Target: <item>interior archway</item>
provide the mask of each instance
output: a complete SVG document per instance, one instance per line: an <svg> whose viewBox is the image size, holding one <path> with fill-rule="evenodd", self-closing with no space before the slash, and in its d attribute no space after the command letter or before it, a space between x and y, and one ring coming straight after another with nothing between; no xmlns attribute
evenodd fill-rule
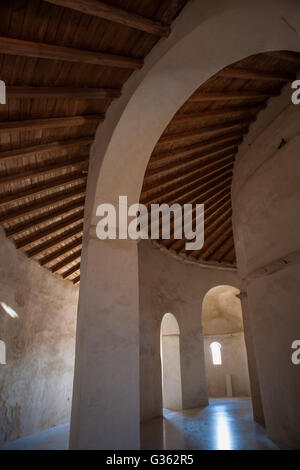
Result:
<svg viewBox="0 0 300 470"><path fill-rule="evenodd" d="M139 446L139 413L135 404L139 401L138 364L138 268L136 243L129 241L110 241L100 242L95 237L96 207L101 203L117 203L119 195L128 195L128 204L136 203L139 199L146 167L156 143L173 116L198 87L219 70L245 57L265 51L300 50L297 32L288 26L287 20L282 20L282 11L292 25L299 16L296 2L245 2L241 7L240 2L234 1L204 7L196 1L192 1L175 24L173 34L168 41L162 42L150 56L144 69L129 80L120 101L111 106L105 123L98 131L92 151L86 208L85 235L81 268L81 283L71 437L71 446L75 448L100 446L111 448L111 436L114 435L114 447L120 443L120 448L134 448ZM99 398L99 390L106 391L115 407L112 415L108 415ZM127 423L125 427L119 426L116 436L114 424L121 414ZM91 401L94 405L93 419L87 418L86 409ZM126 273L118 268L125 265L130 266ZM110 372L112 365L115 372L113 379ZM195 48L195 44L201 44L201 51ZM91 360L95 362L95 368L91 367ZM113 348L110 339L115 339ZM116 362L115 356L123 359ZM99 372L91 374L91 369Z"/></svg>
<svg viewBox="0 0 300 470"><path fill-rule="evenodd" d="M174 315L170 313L166 313L163 317L161 324L161 353L162 375L162 385L163 407L173 410L182 410L182 390L181 377L180 354L180 331L178 323Z"/></svg>

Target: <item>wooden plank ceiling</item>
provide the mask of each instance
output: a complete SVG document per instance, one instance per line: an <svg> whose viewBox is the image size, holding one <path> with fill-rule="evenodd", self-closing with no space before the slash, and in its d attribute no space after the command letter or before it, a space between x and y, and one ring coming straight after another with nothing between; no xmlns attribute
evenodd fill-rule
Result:
<svg viewBox="0 0 300 470"><path fill-rule="evenodd" d="M7 84L7 105L0 105L0 223L8 236L18 248L54 273L77 284L80 280L80 264L85 196L89 154L89 147L93 140L97 126L105 119L105 114L111 102L119 97L123 85L133 72L143 66L143 60L160 38L168 36L171 23L185 5L187 0L111 0L103 2L98 0L0 0L0 78Z"/></svg>
<svg viewBox="0 0 300 470"><path fill-rule="evenodd" d="M202 85L187 101L175 115L160 138L153 152L145 174L140 202L149 206L154 203L194 203L205 203L205 241L202 250L185 252L185 240L160 240L160 244L178 254L189 257L203 263L231 265L236 264L231 215L231 184L234 161L238 148L248 130L250 124L256 119L258 112L265 107L269 98L279 94L283 85L295 78L296 73L300 68L300 53L283 51L260 54L249 57L223 69ZM192 217L195 223L195 210Z"/></svg>

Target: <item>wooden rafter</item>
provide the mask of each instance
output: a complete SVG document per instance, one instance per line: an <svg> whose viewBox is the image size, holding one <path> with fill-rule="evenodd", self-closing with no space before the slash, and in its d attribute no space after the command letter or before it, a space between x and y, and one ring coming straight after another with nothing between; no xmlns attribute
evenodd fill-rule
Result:
<svg viewBox="0 0 300 470"><path fill-rule="evenodd" d="M92 143L93 137L89 136L75 139L69 139L64 141L52 142L46 144L42 144L34 146L1 152L0 153L0 161L6 161L11 160L15 158L28 158L33 156L38 153L41 154L53 151L59 151L66 150L72 147L86 146Z"/></svg>
<svg viewBox="0 0 300 470"><path fill-rule="evenodd" d="M170 34L170 30L169 26L160 23L143 17L141 16L113 6L97 0L44 0L50 3L63 7L69 8L80 12L86 14L101 18L149 33L155 35L166 37Z"/></svg>
<svg viewBox="0 0 300 470"><path fill-rule="evenodd" d="M50 268L51 272L55 273L72 262L80 258L81 256L81 247L80 249L74 252L70 255Z"/></svg>
<svg viewBox="0 0 300 470"><path fill-rule="evenodd" d="M86 166L88 162L88 156L79 157L72 159L63 161L42 167L38 167L31 170L28 170L21 173L17 173L5 176L0 176L0 185L18 181L29 178L35 177L49 173L56 172L54 171L75 167L73 168L79 167Z"/></svg>
<svg viewBox="0 0 300 470"><path fill-rule="evenodd" d="M75 116L60 117L46 118L26 120L16 121L8 121L0 122L0 135L2 134L14 132L27 131L58 128L65 127L82 126L88 124L96 124L104 121L105 114L87 115Z"/></svg>
<svg viewBox="0 0 300 470"><path fill-rule="evenodd" d="M35 232L16 241L15 242L17 248L23 248L26 246L30 245L35 242L40 240L49 235L51 235L69 226L74 224L76 222L83 220L84 214L82 210L72 215L61 220L57 222L51 224L42 229L38 230Z"/></svg>
<svg viewBox="0 0 300 470"><path fill-rule="evenodd" d="M27 41L23 40L6 37L0 37L0 53L5 54L52 60L58 61L56 60L85 64L89 64L120 68L131 69L135 70L140 69L143 65L143 60L132 57L119 56L114 54L104 53L81 49L71 48L73 47L60 46L38 42Z"/></svg>
<svg viewBox="0 0 300 470"><path fill-rule="evenodd" d="M219 76L224 77L243 79L247 80L268 81L274 81L285 82L290 81L293 77L292 75L288 74L269 72L264 72L257 70L242 69L238 68L229 67L222 70L218 73Z"/></svg>
<svg viewBox="0 0 300 470"><path fill-rule="evenodd" d="M83 209L84 205L84 198L80 198L72 201L68 204L66 204L57 209L47 212L43 215L35 218L27 222L23 222L6 230L7 237L15 236L13 235L19 234L28 230L33 227L37 226L43 223L51 220L60 216L68 214L70 212L74 212L74 210L79 208Z"/></svg>
<svg viewBox="0 0 300 470"><path fill-rule="evenodd" d="M59 98L64 99L80 100L103 99L112 99L121 97L121 92L119 89L107 88L84 88L64 87L20 86L7 86L6 91L8 99L13 98L51 98L55 99Z"/></svg>
<svg viewBox="0 0 300 470"><path fill-rule="evenodd" d="M70 268L62 274L62 276L65 280L67 278L76 272L80 270L80 262Z"/></svg>
<svg viewBox="0 0 300 470"><path fill-rule="evenodd" d="M193 113L181 113L174 117L174 122L187 123L200 119L213 118L235 118L236 116L241 114L250 116L251 114L255 114L264 108L266 106L263 104L260 105L240 107L231 107L219 110L212 110Z"/></svg>
<svg viewBox="0 0 300 470"><path fill-rule="evenodd" d="M53 261L57 260L59 258L82 244L82 238L80 237L78 238L77 238L73 241L56 250L50 254L45 256L40 259L39 258L39 263L43 266L52 262Z"/></svg>
<svg viewBox="0 0 300 470"><path fill-rule="evenodd" d="M22 190L18 192L10 193L1 197L0 202L0 207L6 205L10 203L19 201L24 199L30 196L33 196L38 194L42 194L58 187L61 187L65 185L79 181L86 180L87 178L86 174L77 171L69 173L65 176L55 177L49 180L44 183L40 183L30 187L28 189Z"/></svg>
<svg viewBox="0 0 300 470"><path fill-rule="evenodd" d="M71 190L64 190L54 194L53 196L44 198L45 199L40 198L40 199L28 204L23 204L17 209L11 210L5 213L0 215L0 223L17 220L19 218L25 215L29 215L36 212L48 207L52 207L62 202L66 202L70 199L74 201L74 197L75 198L79 196L85 195L86 191L86 185L79 185L71 188Z"/></svg>
<svg viewBox="0 0 300 470"><path fill-rule="evenodd" d="M68 230L50 239L30 249L25 252L28 256L29 257L33 257L51 248L72 237L82 233L83 229L83 223L79 223L81 224L75 226Z"/></svg>
<svg viewBox="0 0 300 470"><path fill-rule="evenodd" d="M189 102L196 102L217 101L240 100L264 100L267 98L278 95L277 93L270 91L266 92L252 91L247 91L241 90L239 91L234 91L212 92L197 92L189 98Z"/></svg>

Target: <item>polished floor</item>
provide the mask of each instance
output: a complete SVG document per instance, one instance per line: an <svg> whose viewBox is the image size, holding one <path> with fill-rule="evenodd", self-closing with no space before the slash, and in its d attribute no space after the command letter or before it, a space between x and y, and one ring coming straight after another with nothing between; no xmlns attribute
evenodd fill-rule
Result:
<svg viewBox="0 0 300 470"><path fill-rule="evenodd" d="M274 450L279 449L266 435L265 429L253 421L251 401L248 397L227 399L209 399L210 405L206 407L178 412L164 410L164 417L151 420L142 427L142 449L191 450Z"/></svg>
<svg viewBox="0 0 300 470"><path fill-rule="evenodd" d="M232 399L210 399L210 406L179 412L164 410L164 417L151 420L142 426L142 448L153 450L193 450L197 449L208 450L269 449L277 449L276 445L267 438L264 428L253 422L251 402L248 398L234 398ZM64 424L36 434L15 441L7 444L1 449L5 450L63 450L68 448L69 424Z"/></svg>

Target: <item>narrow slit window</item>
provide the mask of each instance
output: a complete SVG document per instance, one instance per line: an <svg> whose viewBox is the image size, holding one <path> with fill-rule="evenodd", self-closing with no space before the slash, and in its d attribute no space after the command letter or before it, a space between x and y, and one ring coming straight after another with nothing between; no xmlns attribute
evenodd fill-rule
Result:
<svg viewBox="0 0 300 470"><path fill-rule="evenodd" d="M221 349L221 344L217 342L214 342L210 344L210 347L212 356L212 360L214 365L220 365L222 364Z"/></svg>

